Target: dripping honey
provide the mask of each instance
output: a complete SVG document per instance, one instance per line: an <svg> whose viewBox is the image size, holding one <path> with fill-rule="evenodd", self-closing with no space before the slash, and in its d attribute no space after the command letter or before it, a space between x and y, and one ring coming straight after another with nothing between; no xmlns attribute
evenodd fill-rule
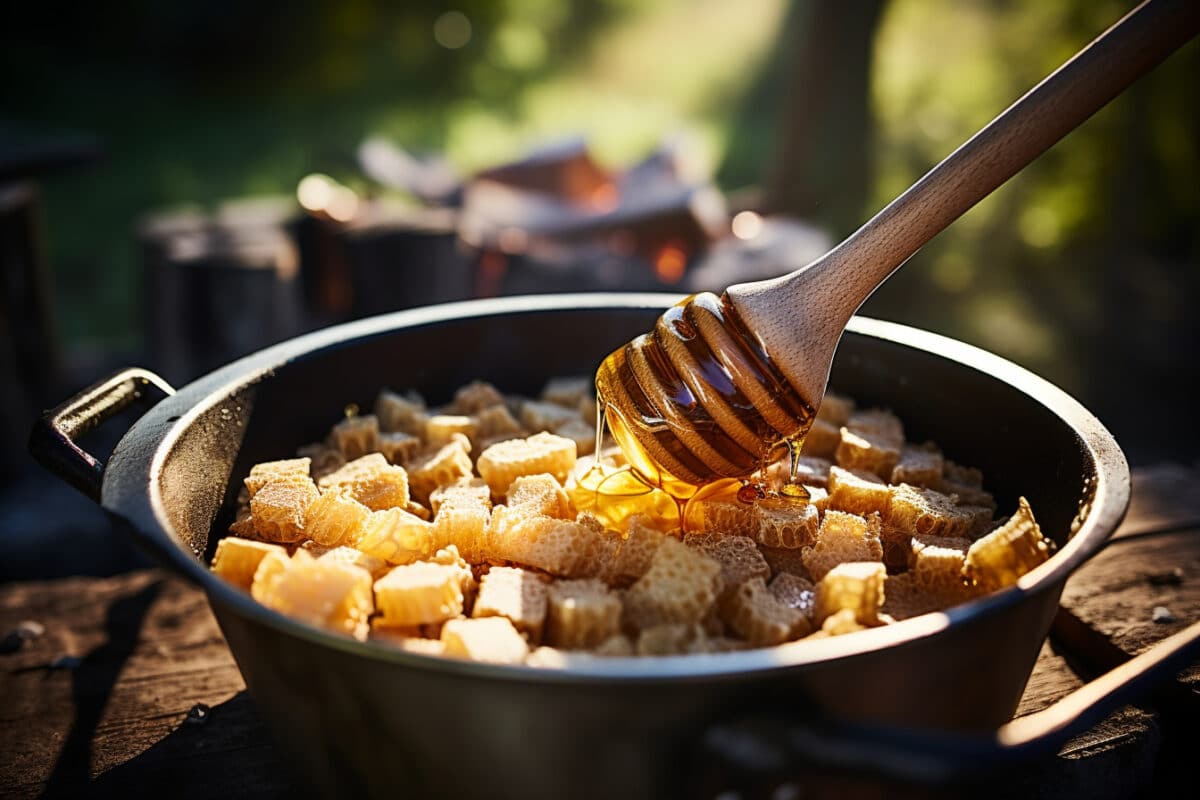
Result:
<svg viewBox="0 0 1200 800"><path fill-rule="evenodd" d="M665 312L653 330L607 356L596 376L597 396L609 428L635 473L646 483L682 500L692 497L699 488L722 478L747 478L789 443L801 442L814 417L814 407L793 388L753 334L746 328L728 298L703 293L691 296Z"/></svg>

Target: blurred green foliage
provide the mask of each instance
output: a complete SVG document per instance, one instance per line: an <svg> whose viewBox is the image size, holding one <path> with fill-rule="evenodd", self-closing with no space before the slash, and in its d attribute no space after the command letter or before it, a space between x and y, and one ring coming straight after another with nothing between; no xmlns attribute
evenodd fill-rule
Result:
<svg viewBox="0 0 1200 800"><path fill-rule="evenodd" d="M538 139L570 133L587 134L601 158L616 165L645 153L662 136L684 126L697 134L728 190L757 181L767 168L777 107L769 92L745 101L763 70L779 66L786 0L601 0L464 0L454 5L470 23L470 38L456 50L439 45L434 35L444 4L348 0L338 3L139 2L120 13L96 3L64 16L57 8L33 9L31 23L0 33L2 113L25 122L95 132L109 149L106 160L45 182L49 238L63 333L68 342L130 345L140 332L139 262L132 231L140 213L182 203L207 207L246 194L291 195L300 176L319 170L355 185L354 148L368 134L382 134L415 151L443 151L464 172L514 155ZM1193 42L931 243L870 300L864 312L931 328L1002 353L1064 385L1105 414L1120 415L1133 393L1112 386L1151 387L1162 403L1191 405L1186 387L1196 375L1200 181L1200 111L1194 93L1200 47ZM1129 8L1121 1L890 0L876 34L872 86L875 180L868 207L833 233L843 236ZM770 85L791 92L798 85L784 76ZM813 153L812 158L845 159L846 153Z"/></svg>

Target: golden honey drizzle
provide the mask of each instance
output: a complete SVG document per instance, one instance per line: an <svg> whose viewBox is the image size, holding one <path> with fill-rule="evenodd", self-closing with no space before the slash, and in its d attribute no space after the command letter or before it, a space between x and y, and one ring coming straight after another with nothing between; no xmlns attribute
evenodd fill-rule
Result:
<svg viewBox="0 0 1200 800"><path fill-rule="evenodd" d="M685 530L690 501L731 493L745 503L771 496L807 503L808 493L798 480L798 460L804 437L815 416L814 407L793 388L737 314L728 298L701 292L666 310L653 330L607 356L596 375L598 405L596 470L605 422L627 458L632 473L646 485L674 497ZM748 480L756 471L764 477L772 455L785 446L790 453L790 479L776 491L763 480Z"/></svg>

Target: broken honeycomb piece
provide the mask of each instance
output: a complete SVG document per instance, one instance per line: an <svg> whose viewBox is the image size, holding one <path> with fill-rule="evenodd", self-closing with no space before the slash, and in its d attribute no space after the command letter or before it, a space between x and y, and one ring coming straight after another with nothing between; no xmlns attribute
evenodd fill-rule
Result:
<svg viewBox="0 0 1200 800"><path fill-rule="evenodd" d="M440 622L452 619L463 613L464 602L461 570L454 565L440 564L425 561L395 567L374 583L375 602L384 625L417 625Z"/></svg>
<svg viewBox="0 0 1200 800"><path fill-rule="evenodd" d="M642 629L665 623L693 623L702 620L715 601L720 587L720 565L714 560L671 537L665 537L655 552L648 571L627 590L624 600L626 621L634 628Z"/></svg>
<svg viewBox="0 0 1200 800"><path fill-rule="evenodd" d="M315 481L335 471L345 464L345 459L340 450L324 442L320 442L303 446L297 449L297 456L311 459L310 471L312 479Z"/></svg>
<svg viewBox="0 0 1200 800"><path fill-rule="evenodd" d="M376 511L392 508L404 508L409 501L408 484L408 475L403 467L389 464L383 454L375 452L350 461L336 471L320 479L319 485L323 492L335 488L340 488L369 509Z"/></svg>
<svg viewBox="0 0 1200 800"><path fill-rule="evenodd" d="M803 448L804 455L829 459L834 458L841 439L841 431L840 426L818 418L813 423L805 437Z"/></svg>
<svg viewBox="0 0 1200 800"><path fill-rule="evenodd" d="M977 468L960 465L946 458L943 464L943 480L968 487L977 488L982 488L983 480L983 472Z"/></svg>
<svg viewBox="0 0 1200 800"><path fill-rule="evenodd" d="M769 591L762 576L757 576L740 584L733 592L726 604L723 616L728 625L742 638L756 646L766 646L778 644L808 633L810 629L809 621L801 612L782 603Z"/></svg>
<svg viewBox="0 0 1200 800"><path fill-rule="evenodd" d="M627 519L627 531L623 534L606 529L602 535L613 541L613 547L607 552L608 560L602 571L606 581L615 585L628 586L643 575L649 568L654 554L666 535L656 528L641 514L634 514Z"/></svg>
<svg viewBox="0 0 1200 800"><path fill-rule="evenodd" d="M378 451L380 427L378 417L372 415L350 416L333 426L330 431L329 442L340 451L347 462Z"/></svg>
<svg viewBox="0 0 1200 800"><path fill-rule="evenodd" d="M369 636L370 641L384 643L411 652L427 655L445 656L445 648L440 638L425 638L420 626L391 626L381 623L381 617L374 617L371 621Z"/></svg>
<svg viewBox="0 0 1200 800"><path fill-rule="evenodd" d="M529 652L528 644L507 618L501 617L451 619L442 627L441 636L445 654L477 661L504 664L520 664L524 662Z"/></svg>
<svg viewBox="0 0 1200 800"><path fill-rule="evenodd" d="M881 523L878 514L866 518L840 511L828 511L823 517L815 546L802 549L802 560L809 574L814 580L820 581L836 565L849 562L868 562L881 561L883 553L880 538Z"/></svg>
<svg viewBox="0 0 1200 800"><path fill-rule="evenodd" d="M506 502L511 509L521 509L523 513L546 516L562 519L574 519L575 512L570 499L560 483L550 474L543 473L535 475L523 475L512 482L507 491Z"/></svg>
<svg viewBox="0 0 1200 800"><path fill-rule="evenodd" d="M827 488L828 484L829 471L834 464L830 459L807 455L802 455L796 459L796 483L809 487ZM792 467L790 455L771 464L766 471L764 476L771 487L781 487L792 482Z"/></svg>
<svg viewBox="0 0 1200 800"><path fill-rule="evenodd" d="M1052 543L1044 537L1026 499L1021 496L1017 510L1009 520L997 529L975 541L967 552L964 569L964 574L984 591L992 591L1014 585L1020 577L1047 560L1050 555Z"/></svg>
<svg viewBox="0 0 1200 800"><path fill-rule="evenodd" d="M848 397L827 391L818 407L816 419L828 422L839 427L846 424L855 410L855 401Z"/></svg>
<svg viewBox="0 0 1200 800"><path fill-rule="evenodd" d="M370 555L350 546L339 546L328 550L324 553L316 554L318 560L335 561L348 564L363 569L374 577L379 577L390 567L383 559Z"/></svg>
<svg viewBox="0 0 1200 800"><path fill-rule="evenodd" d="M537 432L555 432L557 428L571 421L579 421L580 417L577 408L565 408L557 404L529 400L522 403L519 412L519 420L525 429Z"/></svg>
<svg viewBox="0 0 1200 800"><path fill-rule="evenodd" d="M931 443L920 445L905 445L901 448L899 460L891 472L889 480L892 484L904 483L921 487L937 488L941 485L944 459L939 449Z"/></svg>
<svg viewBox="0 0 1200 800"><path fill-rule="evenodd" d="M435 551L432 524L402 509L395 508L371 513L363 523L361 535L354 546L358 549L394 565L409 564L427 557Z"/></svg>
<svg viewBox="0 0 1200 800"><path fill-rule="evenodd" d="M757 543L767 547L797 548L810 544L815 540L819 519L817 509L807 502L785 498L768 497L749 503L738 500L704 500L695 502L696 510L701 516L703 530L747 536ZM695 512L689 507L689 515Z"/></svg>
<svg viewBox="0 0 1200 800"><path fill-rule="evenodd" d="M434 547L439 549L454 544L467 560L475 562L482 561L488 548L486 538L491 512L491 504L481 502L477 499L460 496L442 502L433 520Z"/></svg>
<svg viewBox="0 0 1200 800"><path fill-rule="evenodd" d="M463 478L470 477L473 473L470 456L471 446L469 439L461 434L452 434L450 441L431 454L415 460L408 474L412 496L420 502L427 504L433 491L439 488L451 485Z"/></svg>
<svg viewBox="0 0 1200 800"><path fill-rule="evenodd" d="M595 430L594 423L588 423L580 419L575 419L558 426L555 430L555 434L561 437L571 439L575 444L578 457L592 454L595 448Z"/></svg>
<svg viewBox="0 0 1200 800"><path fill-rule="evenodd" d="M890 487L874 473L861 470L848 470L835 465L830 471L828 488L829 496L827 503L828 508L864 516L876 511L886 518L892 498Z"/></svg>
<svg viewBox="0 0 1200 800"><path fill-rule="evenodd" d="M450 414L461 415L471 415L476 414L485 409L498 406L503 406L505 401L504 396L491 383L476 380L461 387L456 392L448 410Z"/></svg>
<svg viewBox="0 0 1200 800"><path fill-rule="evenodd" d="M309 478L301 481L288 478L282 481L269 482L261 487L250 500L250 510L255 532L259 538L272 542L286 544L298 542L305 538L304 527L305 513L309 505L319 497L318 489Z"/></svg>
<svg viewBox="0 0 1200 800"><path fill-rule="evenodd" d="M371 575L361 568L336 561L307 558L293 558L282 564L264 559L256 573L251 593L259 602L294 619L365 641L369 628L369 618L374 609L371 587Z"/></svg>
<svg viewBox="0 0 1200 800"><path fill-rule="evenodd" d="M477 435L481 440L494 439L502 440L516 437L518 435L524 435L521 425L512 415L507 406L500 404L481 409L475 415L477 430Z"/></svg>
<svg viewBox="0 0 1200 800"><path fill-rule="evenodd" d="M720 566L721 587L718 599L730 597L744 582L756 577L764 579L770 576L770 568L753 541L749 537L711 532L688 533L684 539L684 543L716 561Z"/></svg>
<svg viewBox="0 0 1200 800"><path fill-rule="evenodd" d="M403 466L417 456L422 445L420 438L411 434L397 431L398 432L387 432L379 434L379 451L390 464Z"/></svg>
<svg viewBox="0 0 1200 800"><path fill-rule="evenodd" d="M777 575L771 580L767 587L775 599L787 607L794 609L801 613L806 619L811 618L815 601L815 587L812 581L795 575L791 573L784 572Z"/></svg>
<svg viewBox="0 0 1200 800"><path fill-rule="evenodd" d="M381 430L387 432L401 432L420 437L424 432L428 413L424 403L419 397L411 396L406 397L392 391L384 389L377 397L374 409Z"/></svg>
<svg viewBox="0 0 1200 800"><path fill-rule="evenodd" d="M463 503L482 505L490 509L492 504L490 490L486 483L480 477L468 476L459 479L452 483L435 489L429 496L430 507L433 513L437 513L444 502Z"/></svg>
<svg viewBox="0 0 1200 800"><path fill-rule="evenodd" d="M660 623L641 629L637 639L637 654L641 656L659 656L682 655L701 651L708 637L703 628L697 623Z"/></svg>
<svg viewBox="0 0 1200 800"><path fill-rule="evenodd" d="M599 574L602 566L603 550L602 536L589 526L577 522L536 515L523 517L518 510L506 509L501 515L501 522L490 529L488 543L490 554L494 557L543 570L553 575L570 578L591 577Z"/></svg>
<svg viewBox="0 0 1200 800"><path fill-rule="evenodd" d="M472 417L466 416L442 414L431 415L427 420L424 439L429 447L440 447L450 441L454 434L459 434L471 439L477 434L477 423Z"/></svg>
<svg viewBox="0 0 1200 800"><path fill-rule="evenodd" d="M976 512L968 507L957 506L952 498L936 490L902 484L891 488L891 498L887 520L889 526L914 536L967 537L978 523Z"/></svg>
<svg viewBox="0 0 1200 800"><path fill-rule="evenodd" d="M971 544L970 540L965 538L913 537L909 562L909 573L918 590L926 596L938 608L946 608L970 599L972 591L963 574L966 554Z"/></svg>
<svg viewBox="0 0 1200 800"><path fill-rule="evenodd" d="M477 462L477 468L495 496L505 496L511 483L521 476L545 473L551 474L560 484L565 483L575 463L576 453L574 441L548 433L539 433L525 439L512 439L492 445L482 452Z"/></svg>
<svg viewBox="0 0 1200 800"><path fill-rule="evenodd" d="M363 527L371 510L358 501L345 489L338 487L328 489L308 506L305 514L304 529L306 536L321 545L329 547L355 543L361 535Z"/></svg>
<svg viewBox="0 0 1200 800"><path fill-rule="evenodd" d="M792 574L802 578L808 576L808 571L804 564L803 557L803 549L773 548L759 546L759 550L771 571L771 575Z"/></svg>
<svg viewBox="0 0 1200 800"><path fill-rule="evenodd" d="M259 463L254 465L244 483L250 499L265 485L272 482L293 482L305 483L311 481L310 472L312 461L308 456L298 458Z"/></svg>
<svg viewBox="0 0 1200 800"><path fill-rule="evenodd" d="M540 401L547 403L551 403L571 409L578 409L581 401L593 399L594 380L589 376L552 377L545 385L540 395Z"/></svg>
<svg viewBox="0 0 1200 800"><path fill-rule="evenodd" d="M546 640L553 646L569 649L592 649L620 632L622 603L603 581L593 578L589 579L553 581L547 589L547 613L545 633Z"/></svg>
<svg viewBox="0 0 1200 800"><path fill-rule="evenodd" d="M840 440L834 455L837 466L854 471L869 472L882 478L890 475L899 462L901 451L900 446L891 446L884 440L876 437L869 433L858 433L844 426L840 432Z"/></svg>
<svg viewBox="0 0 1200 800"><path fill-rule="evenodd" d="M884 585L887 577L884 565L876 561L842 563L833 568L816 584L813 615L814 621L820 624L833 614L843 610L852 611L859 625L870 626L880 624L879 614L884 602L885 592Z"/></svg>
<svg viewBox="0 0 1200 800"><path fill-rule="evenodd" d="M286 550L279 545L230 536L219 540L212 562L212 571L225 580L244 590L249 591L253 582L255 574L264 557L271 553L277 553L286 557Z"/></svg>
<svg viewBox="0 0 1200 800"><path fill-rule="evenodd" d="M517 630L526 636L530 642L536 643L541 640L547 613L547 589L546 580L538 574L519 568L493 567L483 576L472 612L473 617L501 616L508 618Z"/></svg>

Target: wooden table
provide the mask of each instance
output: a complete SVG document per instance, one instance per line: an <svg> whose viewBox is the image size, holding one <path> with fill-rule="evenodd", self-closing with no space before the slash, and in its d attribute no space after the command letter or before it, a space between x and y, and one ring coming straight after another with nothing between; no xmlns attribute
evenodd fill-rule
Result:
<svg viewBox="0 0 1200 800"><path fill-rule="evenodd" d="M299 787L271 744L201 592L153 568L106 579L83 578L13 584L0 588L0 636L28 620L44 627L44 633L19 643L10 635L0 656L0 797L139 796L161 791L174 798L229 796L263 798L292 796ZM1167 466L1135 472L1133 508L1112 544L1072 577L1063 596L1063 608L1026 689L1018 715L1042 709L1096 675L1200 618L1200 470ZM1175 787L1190 782L1200 722L1200 665L1195 665L1141 706L1120 709L1100 724L1067 743L1057 755L1005 779L995 796L1116 798L1142 795L1177 796ZM1153 621L1156 606L1167 609L1173 621Z"/></svg>

